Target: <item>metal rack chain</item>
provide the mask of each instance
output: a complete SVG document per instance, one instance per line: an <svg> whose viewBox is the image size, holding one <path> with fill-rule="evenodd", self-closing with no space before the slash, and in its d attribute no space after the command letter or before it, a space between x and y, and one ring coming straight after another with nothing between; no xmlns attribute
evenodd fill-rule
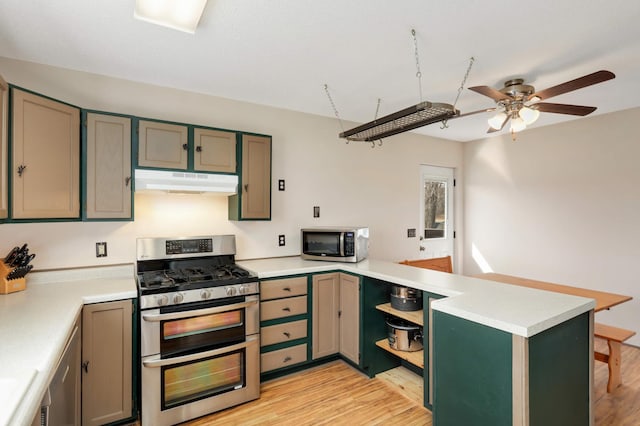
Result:
<svg viewBox="0 0 640 426"><path fill-rule="evenodd" d="M416 76L418 80L419 98L420 102L424 101L423 100L422 93L422 87L421 80L422 74L420 68L419 54L416 33L415 29L412 29L411 32L413 38L414 44L414 52L416 64Z"/></svg>
<svg viewBox="0 0 640 426"><path fill-rule="evenodd" d="M324 89L332 107L334 111L334 113L339 122L341 128L344 133L344 130L345 132L343 123L339 115L338 111L332 98L329 91L328 86L327 84L324 84Z"/></svg>
<svg viewBox="0 0 640 426"><path fill-rule="evenodd" d="M469 63L468 67L462 81L457 93L453 106L454 110L455 110L456 105L463 90L475 59L474 57L471 57Z"/></svg>

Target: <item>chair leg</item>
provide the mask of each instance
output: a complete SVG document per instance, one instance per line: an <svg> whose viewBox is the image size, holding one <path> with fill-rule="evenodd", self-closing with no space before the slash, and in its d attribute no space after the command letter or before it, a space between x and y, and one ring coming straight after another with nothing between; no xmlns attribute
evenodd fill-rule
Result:
<svg viewBox="0 0 640 426"><path fill-rule="evenodd" d="M614 391L621 383L621 373L620 369L621 363L621 343L610 340L608 340L609 352L608 366L609 372L609 378L607 386L607 392L610 393Z"/></svg>

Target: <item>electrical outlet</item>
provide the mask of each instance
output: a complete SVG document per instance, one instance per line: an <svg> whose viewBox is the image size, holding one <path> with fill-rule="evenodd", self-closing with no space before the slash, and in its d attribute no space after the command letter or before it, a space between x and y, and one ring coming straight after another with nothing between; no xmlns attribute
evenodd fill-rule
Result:
<svg viewBox="0 0 640 426"><path fill-rule="evenodd" d="M416 229L414 228L411 228L407 229L407 237L410 238L415 238L416 236Z"/></svg>
<svg viewBox="0 0 640 426"><path fill-rule="evenodd" d="M282 235L282 234L278 236L278 245L281 246L285 246L285 235Z"/></svg>
<svg viewBox="0 0 640 426"><path fill-rule="evenodd" d="M313 211L313 217L315 218L319 218L320 216L320 207L318 206L314 206Z"/></svg>
<svg viewBox="0 0 640 426"><path fill-rule="evenodd" d="M285 181L284 179L280 179L279 181L278 179L278 190L281 191L285 191Z"/></svg>
<svg viewBox="0 0 640 426"><path fill-rule="evenodd" d="M96 257L107 257L107 243L105 242L96 242Z"/></svg>

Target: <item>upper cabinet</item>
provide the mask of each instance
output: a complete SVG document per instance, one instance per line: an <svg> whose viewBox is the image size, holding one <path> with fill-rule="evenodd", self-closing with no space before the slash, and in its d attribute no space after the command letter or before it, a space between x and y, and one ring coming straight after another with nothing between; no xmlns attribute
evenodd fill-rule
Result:
<svg viewBox="0 0 640 426"><path fill-rule="evenodd" d="M194 128L194 170L199 171L226 173L236 173L236 132L223 131L203 128Z"/></svg>
<svg viewBox="0 0 640 426"><path fill-rule="evenodd" d="M188 165L188 127L186 126L161 122L140 120L138 126L138 166L161 168L186 170Z"/></svg>
<svg viewBox="0 0 640 426"><path fill-rule="evenodd" d="M12 160L11 164L12 196L12 218L19 219L80 218L79 198L80 118L80 112L78 108L31 93L12 88Z"/></svg>
<svg viewBox="0 0 640 426"><path fill-rule="evenodd" d="M259 135L242 134L241 157L242 161L241 168L240 184L238 190L238 194L229 197L229 220L270 220L271 216L271 137Z"/></svg>
<svg viewBox="0 0 640 426"><path fill-rule="evenodd" d="M140 120L138 126L138 166L145 167L219 173L236 173L236 133L231 131L225 131L179 124L154 121Z"/></svg>
<svg viewBox="0 0 640 426"><path fill-rule="evenodd" d="M0 220L8 218L8 142L7 132L8 98L7 94L8 86L4 79L0 75Z"/></svg>
<svg viewBox="0 0 640 426"><path fill-rule="evenodd" d="M123 116L109 115L90 112L84 112L83 117L86 163L86 188L84 213L83 217L87 219L132 219L132 196L131 133L131 118Z"/></svg>

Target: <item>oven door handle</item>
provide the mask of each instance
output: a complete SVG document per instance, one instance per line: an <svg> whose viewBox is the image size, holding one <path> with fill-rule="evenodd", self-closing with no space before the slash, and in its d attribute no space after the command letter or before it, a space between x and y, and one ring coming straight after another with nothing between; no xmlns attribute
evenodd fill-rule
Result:
<svg viewBox="0 0 640 426"><path fill-rule="evenodd" d="M164 314L143 314L142 319L149 322L157 322L167 320L171 320L194 317L195 316L206 315L220 313L245 308L258 304L258 300L251 300L251 301L235 304L226 305L208 308Z"/></svg>
<svg viewBox="0 0 640 426"><path fill-rule="evenodd" d="M253 342L257 340L259 336L256 335L252 336L247 336L246 341L238 344L227 346L217 349L176 357L156 360L146 360L142 361L143 366L146 367L155 368L182 363L196 361L200 359L223 354L231 352L248 347Z"/></svg>

